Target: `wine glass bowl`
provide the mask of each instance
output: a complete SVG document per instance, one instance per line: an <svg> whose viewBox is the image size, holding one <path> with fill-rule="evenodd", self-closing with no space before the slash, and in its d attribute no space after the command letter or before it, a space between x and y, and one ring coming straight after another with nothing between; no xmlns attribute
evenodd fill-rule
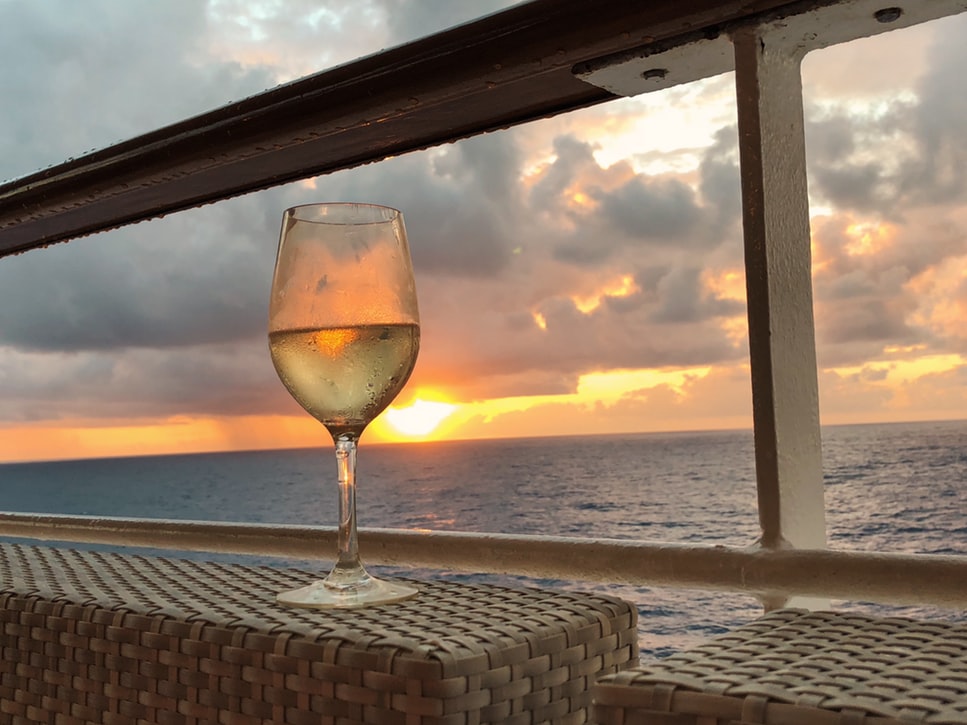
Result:
<svg viewBox="0 0 967 725"><path fill-rule="evenodd" d="M270 301L269 322L269 345L272 361L284 386L301 406L327 428L335 443L339 486L339 545L337 561L327 578L293 591L278 594L279 603L310 608L350 608L403 600L418 592L408 584L377 579L368 574L359 559L355 507L355 465L357 441L366 427L400 393L414 367L420 344L419 316L412 267L402 215L398 210L378 205L337 203L296 206L284 213Z"/></svg>

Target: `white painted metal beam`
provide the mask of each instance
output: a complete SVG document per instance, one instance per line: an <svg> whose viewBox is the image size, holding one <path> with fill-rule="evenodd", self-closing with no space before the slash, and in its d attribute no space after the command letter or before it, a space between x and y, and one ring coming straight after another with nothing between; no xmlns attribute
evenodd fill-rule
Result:
<svg viewBox="0 0 967 725"><path fill-rule="evenodd" d="M782 44L803 54L813 50L961 13L967 11L967 0L827 0L800 4L796 13L785 9L779 14L763 16L756 27ZM725 27L719 35L709 36L704 34L671 43L656 42L633 51L628 51L581 64L574 69L575 75L585 81L619 95L630 96L663 89L732 71L735 67L729 36L736 29Z"/></svg>
<svg viewBox="0 0 967 725"><path fill-rule="evenodd" d="M811 271L810 233L800 66L801 50L778 39L774 33L757 28L741 28L733 34L743 208L746 280L759 516L762 530L761 545L768 548L822 548L825 544L825 516Z"/></svg>

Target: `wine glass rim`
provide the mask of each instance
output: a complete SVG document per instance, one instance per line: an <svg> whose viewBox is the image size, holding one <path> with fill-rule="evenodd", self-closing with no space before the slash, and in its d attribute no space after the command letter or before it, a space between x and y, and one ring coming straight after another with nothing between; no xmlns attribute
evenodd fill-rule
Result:
<svg viewBox="0 0 967 725"><path fill-rule="evenodd" d="M292 217L301 222L337 226L354 225L381 224L395 221L403 215L398 209L385 205L363 202L318 202L297 205L287 208L284 213L285 218ZM331 209L343 212L328 219L326 215L308 215L303 212L320 209ZM382 215L367 217L363 215L356 217L352 216L352 209L376 211Z"/></svg>

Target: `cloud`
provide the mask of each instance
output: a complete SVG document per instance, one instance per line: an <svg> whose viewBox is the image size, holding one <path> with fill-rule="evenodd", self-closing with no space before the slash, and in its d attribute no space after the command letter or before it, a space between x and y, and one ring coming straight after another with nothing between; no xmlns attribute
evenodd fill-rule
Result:
<svg viewBox="0 0 967 725"><path fill-rule="evenodd" d="M512 5L516 4L521 0L478 0L471 4L455 2L451 0L382 0L376 4L383 6L389 20L390 38L395 43L422 37L447 28L470 21Z"/></svg>
<svg viewBox="0 0 967 725"><path fill-rule="evenodd" d="M922 73L899 98L894 85L851 97L807 97L807 146L809 153L812 190L817 199L841 209L875 214L900 221L909 206L944 204L962 201L967 190L967 156L962 133L963 120L967 115L967 101L962 93L950 92L961 84L960 70L967 61L967 50L961 40L967 29L967 18L962 15L890 34L872 44L881 55L873 64L895 70L901 76L910 71L902 67L908 60L905 52L901 62L891 48L918 38L921 44L913 43L914 67L922 68ZM839 49L817 52L817 57L827 53L834 59L842 53Z"/></svg>
<svg viewBox="0 0 967 725"><path fill-rule="evenodd" d="M951 320L960 314L957 270L967 261L967 233L964 125L967 107L962 94L950 92L959 82L954 75L967 59L967 52L960 40L967 27L967 17L959 16L815 54L812 75L825 66L823 94L815 94L807 101L807 144L811 197L831 212L813 221L814 283L820 361L825 365L855 365L894 354L885 351L904 348L908 357L964 350L964 340ZM843 57L863 45L876 52L865 61L873 69L869 83L859 89L854 78L838 81L831 69L840 65ZM890 73L907 82L906 88L886 82ZM901 56L894 52L898 42L910 49Z"/></svg>
<svg viewBox="0 0 967 725"><path fill-rule="evenodd" d="M916 91L920 101L915 121L917 135L922 146L924 162L918 178L911 180L907 190L917 200L923 203L962 202L967 194L967 147L964 143L963 128L967 113L967 98L964 93L956 92L963 84L963 69L967 60L967 49L962 41L967 29L967 15L961 15L939 22L937 36L928 53L929 69L921 78Z"/></svg>
<svg viewBox="0 0 967 725"><path fill-rule="evenodd" d="M508 0L476 0L472 3L443 0L355 0L351 2L320 2L316 0L288 0L284 2L254 3L249 0L207 0L208 31L205 48L212 56L250 67L269 66L275 70L276 82L287 81L351 61L363 55L411 41L500 9L513 3Z"/></svg>
<svg viewBox="0 0 967 725"><path fill-rule="evenodd" d="M962 268L966 256L964 213L944 213L938 220L935 208L924 209L910 206L904 223L866 221L850 214L836 214L813 220L814 273L813 277L819 357L825 365L855 364L880 357L887 347L906 346L920 354L946 352L962 348L963 338L959 336L959 325L948 324L960 311L950 309L953 301L963 298L958 270Z"/></svg>
<svg viewBox="0 0 967 725"><path fill-rule="evenodd" d="M704 153L699 167L700 175L700 189L702 198L718 212L714 221L715 226L724 237L741 220L741 190L738 160L738 135L736 126L730 125L721 128L715 133L713 142Z"/></svg>
<svg viewBox="0 0 967 725"><path fill-rule="evenodd" d="M424 338L413 384L443 386L459 397L480 398L513 394L509 382L520 386L517 395L572 391L582 372L618 367L687 364L742 358L743 344L725 331L723 321L744 315L743 305L708 288L702 264L690 254L697 245L708 253L707 263L735 263L742 253L736 229L712 234L722 209L708 203L675 175L639 175L626 162L604 167L595 160L592 145L568 134L555 137L548 146L554 156L535 171L524 173L530 159L544 152L533 145L533 134L514 129L314 180L316 194L322 198L367 198L404 209L418 281ZM644 195L655 219L636 228L609 212L607 205L637 204ZM629 279L629 289L615 295L611 290L618 279ZM689 224L697 231L698 243L682 231ZM658 235L679 234L677 245ZM588 309L579 309L590 300L598 300Z"/></svg>
<svg viewBox="0 0 967 725"><path fill-rule="evenodd" d="M636 172L626 160L603 168L596 159L593 145L570 134L556 137L553 144L554 158L538 175L531 188L530 201L534 211L542 214L545 222L573 226L573 232L560 234L554 245L554 257L560 261L586 267L601 267L623 250L638 248L654 253L656 247L695 251L711 251L729 239L729 229L722 226L722 210L718 204L720 198L702 200L692 185L673 173L649 174ZM730 180L737 185L737 172Z"/></svg>
<svg viewBox="0 0 967 725"><path fill-rule="evenodd" d="M252 338L264 327L278 221L264 214L266 206L277 207L280 194L268 194L254 204L249 200L236 200L156 221L3 260L0 266L0 287L9 300L17 302L0 306L0 343L28 350L101 350L140 347L168 348Z"/></svg>
<svg viewBox="0 0 967 725"><path fill-rule="evenodd" d="M542 435L574 435L593 431L597 434L624 432L728 428L747 428L751 426L751 389L748 369L742 366L730 367L723 366L702 377L690 377L678 388L663 384L631 391L612 402L581 403L575 402L544 402L526 409L496 414L488 419L483 416L468 421L465 430L472 436L489 436L498 435L531 436L538 432Z"/></svg>
<svg viewBox="0 0 967 725"><path fill-rule="evenodd" d="M516 223L521 215L513 196L518 183L519 164L514 134L505 132L476 138L439 150L412 154L354 170L316 179L314 193L318 200L369 200L402 209L416 270L434 274L475 277L493 277L506 267L515 245Z"/></svg>
<svg viewBox="0 0 967 725"><path fill-rule="evenodd" d="M658 288L661 294L661 304L652 315L652 319L661 323L694 323L718 318L742 315L745 310L744 304L735 300L721 298L705 288L702 266L676 268L658 282Z"/></svg>
<svg viewBox="0 0 967 725"><path fill-rule="evenodd" d="M0 2L0 46L5 60L0 70L0 93L8 100L0 120L0 138L4 139L0 178L12 178L179 120L264 89L274 83L270 70L259 67L244 69L234 62L198 62L206 30L204 5L188 0L154 3L141 0L120 3L109 0L93 0L83 5L63 1L42 3Z"/></svg>
<svg viewBox="0 0 967 725"><path fill-rule="evenodd" d="M572 135L556 135L552 145L554 157L553 162L543 169L538 181L534 183L530 193L531 203L538 208L560 211L567 210L566 195L568 187L584 174L598 175L600 168L594 156L595 146Z"/></svg>
<svg viewBox="0 0 967 725"><path fill-rule="evenodd" d="M266 345L213 345L168 350L140 349L62 353L38 353L0 348L0 421L26 422L77 418L122 420L126 418L143 419L184 415L244 415L256 411L261 414L298 413L298 406L285 394L269 359Z"/></svg>
<svg viewBox="0 0 967 725"><path fill-rule="evenodd" d="M57 415L58 405L80 416L84 406L95 406L101 415L119 415L127 402L129 412L238 413L246 400L262 414L290 404L276 383L220 372L226 360L237 355L266 371L265 313L281 208L315 200L368 200L404 209L420 289L424 342L415 382L447 386L455 395L471 398L573 391L581 372L619 367L688 364L741 357L743 349L720 328L722 318L742 313L741 307L704 289L701 269L661 239L654 248L648 229L623 229L601 206L623 202L629 183L649 194L658 222L675 231L682 200L699 225L718 214L675 177L637 175L626 163L603 169L588 152L588 145L567 135L553 143L563 158L544 169L535 183L521 173L535 149L524 148L520 133L507 131L238 199L6 260L0 267L0 286L21 305L0 307L0 343L17 352L50 352L48 370L60 365L75 391L63 390L57 406L34 401L34 415ZM608 256L593 263L559 254L562 243L605 248ZM574 193L584 193L592 207L559 214ZM630 292L618 297L606 291L622 274L634 280ZM596 309L582 313L574 300L599 297ZM112 391L96 400L84 391L103 387ZM546 317L547 331L535 324L535 311Z"/></svg>
<svg viewBox="0 0 967 725"><path fill-rule="evenodd" d="M275 378L265 345L266 307L282 208L311 201L373 201L404 210L417 275L424 339L413 384L447 389L457 399L572 393L582 374L619 368L720 366L723 372L685 386L688 397L709 396L706 407L676 405L677 390L650 390L609 409L623 425L661 405L673 421L709 421L729 408L745 413L747 347L742 296L721 281L741 277L742 245L734 113L717 113L698 141L677 147L670 128L634 137L634 101L584 111L276 189L1 261L0 272L0 420L296 413L297 408ZM64 3L0 3L0 92L19 101L0 117L0 176L13 176L210 108L290 77L463 20L468 4L387 0L325 5L305 0L258 6L233 0L114 3L101 0L93 8ZM924 71L913 92L880 104L850 107L851 87L830 87L831 100L810 108L811 192L831 210L814 224L816 312L823 363L859 364L898 344L936 353L967 348L960 321L967 302L961 275L967 218L946 205L963 203L963 99L948 90L964 49L958 44L921 54ZM721 82L675 91L682 105L696 93L721 94ZM629 145L622 159L600 129L618 128ZM505 2L473 6L473 15L504 6Z"/></svg>
<svg viewBox="0 0 967 725"><path fill-rule="evenodd" d="M893 217L901 212L896 197L898 190L893 180L878 161L856 164L847 162L833 162L816 168L814 177L824 200L828 200L838 207L864 212L877 211Z"/></svg>
<svg viewBox="0 0 967 725"><path fill-rule="evenodd" d="M902 385L890 384L887 380L890 370L864 368L857 372L845 375L834 371L821 372L819 381L824 422L849 423L907 420L962 419L967 399L967 366L961 365L945 371L923 375Z"/></svg>
<svg viewBox="0 0 967 725"><path fill-rule="evenodd" d="M688 234L694 227L699 210L693 189L679 180L671 178L652 180L637 176L610 194L595 190L593 197L601 204L600 213L607 218L619 229L631 237L664 241L690 241Z"/></svg>

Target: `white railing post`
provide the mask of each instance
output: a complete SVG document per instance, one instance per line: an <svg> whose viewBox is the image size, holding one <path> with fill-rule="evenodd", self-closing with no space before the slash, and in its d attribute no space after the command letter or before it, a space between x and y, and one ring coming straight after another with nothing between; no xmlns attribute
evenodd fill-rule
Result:
<svg viewBox="0 0 967 725"><path fill-rule="evenodd" d="M684 38L679 45L657 43L576 65L573 72L581 79L623 97L655 91L734 70L737 95L757 485L761 533L758 550L773 553L793 549L821 551L826 544L818 389L812 297L810 239L800 62L808 51L966 11L967 0L907 1L895 6L876 0L834 0L785 8L786 13L767 13L739 28ZM827 602L762 595L766 608L785 605L824 606ZM803 576L821 576L824 572L806 571Z"/></svg>
<svg viewBox="0 0 967 725"><path fill-rule="evenodd" d="M739 135L756 464L762 547L772 549L787 547L817 549L825 547L825 520L811 275L811 261L800 62L800 51L773 39L758 27L745 27L733 33Z"/></svg>

